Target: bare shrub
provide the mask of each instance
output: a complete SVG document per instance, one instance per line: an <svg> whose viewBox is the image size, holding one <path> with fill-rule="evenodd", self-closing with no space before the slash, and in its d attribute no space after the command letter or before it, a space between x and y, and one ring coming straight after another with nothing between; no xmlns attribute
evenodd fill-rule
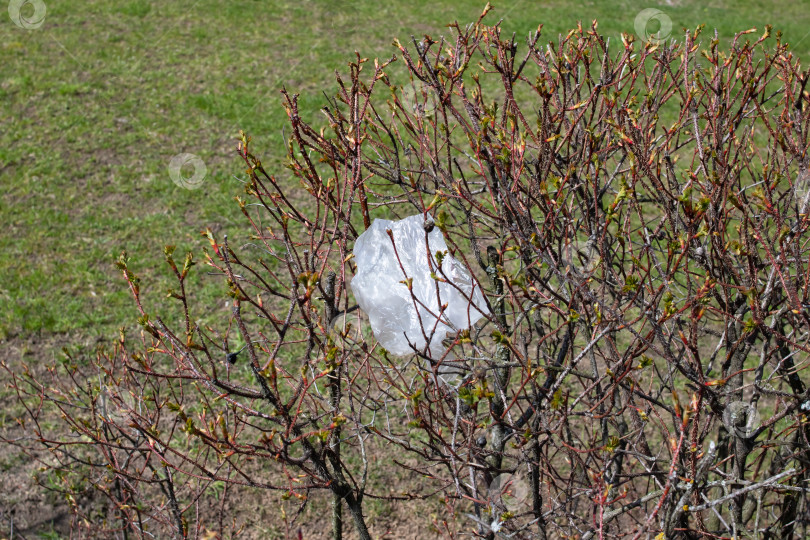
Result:
<svg viewBox="0 0 810 540"><path fill-rule="evenodd" d="M806 537L810 394L803 379L808 357L808 115L804 114L808 76L778 37L737 34L728 50L696 30L667 43L609 42L592 24L544 45L537 30L524 44L483 23L452 27L452 38L412 40L387 61L358 58L337 80L337 93L323 109L325 126L311 125L300 117L297 96L283 92L291 128L286 163L297 184L266 171L244 135L237 148L246 165L245 198L237 201L254 231L250 244L238 246L209 232L205 263L227 284L233 308L220 325L198 326L184 286L193 257L178 263L166 249L184 322L175 328L140 304L139 281L124 254L118 263L135 297L143 333L124 337L88 368L67 360L47 380L13 373L15 387L27 408L26 428L38 445L50 448L49 470L61 479L50 485L75 500L76 528L115 535L197 537L209 530L226 537L240 528L211 503L248 486L306 502L312 491L326 490L334 500L333 535L339 539L348 522L359 537L370 538L362 507L370 498L397 502L442 497L448 514L434 525L443 536L547 538ZM425 347L398 358L378 346L351 294L353 241L378 217L396 219L416 214L443 232L450 252L483 286L489 314L471 328L446 336L441 356ZM79 499L87 487L103 493L110 503L103 519L90 519ZM422 483L392 486L369 483L370 473L393 469ZM38 420L55 407L64 423L48 430ZM445 369L457 374L449 383L439 376Z"/></svg>

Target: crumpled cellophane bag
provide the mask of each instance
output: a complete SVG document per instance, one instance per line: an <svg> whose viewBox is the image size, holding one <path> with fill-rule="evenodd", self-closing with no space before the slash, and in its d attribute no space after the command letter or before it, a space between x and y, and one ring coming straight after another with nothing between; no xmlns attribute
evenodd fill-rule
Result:
<svg viewBox="0 0 810 540"><path fill-rule="evenodd" d="M436 252L447 252L447 246L441 230L434 226L427 235L428 247L425 241L426 234L425 219L422 215L414 215L398 221L378 219L357 239L353 252L358 271L351 282L351 286L359 306L368 315L374 336L385 349L395 355L406 355L415 352L411 345L422 351L428 344L429 356L436 361L444 356L445 350L442 340L450 333L469 328L489 312L479 285L461 263L447 253L443 255L440 273ZM440 303L448 306L436 321L440 313ZM387 231L391 230L397 253ZM411 280L412 291L408 289L407 280Z"/></svg>

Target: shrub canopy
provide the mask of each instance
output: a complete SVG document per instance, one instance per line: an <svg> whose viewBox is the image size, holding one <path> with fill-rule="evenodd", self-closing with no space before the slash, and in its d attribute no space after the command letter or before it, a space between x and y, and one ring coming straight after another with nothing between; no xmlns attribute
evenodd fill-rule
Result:
<svg viewBox="0 0 810 540"><path fill-rule="evenodd" d="M64 470L86 477L114 503L103 527L186 535L217 523L198 508L212 483L251 486L301 498L318 491L331 492L335 533L339 538L345 507L359 536L369 538L362 507L367 500L442 500L447 514L435 523L445 534L539 538L800 536L806 532L810 397L804 379L808 356L808 203L810 195L806 74L779 37L741 32L727 49L698 29L669 42L610 41L599 35L596 23L543 44L539 30L523 42L480 20L465 27L453 24L450 38L395 41L396 55L385 61L356 58L323 109L323 124L301 118L296 95L283 92L290 123L286 165L298 183L265 169L244 135L238 149L247 166L242 209L254 232L250 243L239 246L210 232L205 263L227 283L233 309L220 325L195 325L205 306L192 306L183 282L195 259L176 264L169 246L165 258L178 279L179 326L167 324L139 302L139 282L125 256L118 261L137 302L143 333L98 356L98 383L70 361L48 381L16 376L22 399L60 408L76 437L46 435L32 406L30 424ZM439 351L413 345L411 354L396 357L378 346L348 286L357 269L351 256L355 240L376 218L397 219L416 214L442 232L450 254L481 284L489 313L470 329L449 333ZM393 471L403 484L390 487L369 481ZM441 307L440 285L449 280L439 265L433 276ZM438 376L447 369L458 375L450 385Z"/></svg>

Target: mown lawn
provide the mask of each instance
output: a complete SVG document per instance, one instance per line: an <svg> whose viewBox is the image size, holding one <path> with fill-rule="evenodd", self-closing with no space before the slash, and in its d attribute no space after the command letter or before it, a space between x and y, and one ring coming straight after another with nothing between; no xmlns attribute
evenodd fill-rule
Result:
<svg viewBox="0 0 810 540"><path fill-rule="evenodd" d="M101 0L81 3L46 1L47 14L40 28L24 30L0 12L0 98L4 106L0 121L0 251L0 339L27 339L63 333L104 338L112 335L118 326L133 324L135 313L127 290L111 262L126 248L144 279L147 303L161 302L168 283L163 270L162 246L170 243L199 254L204 241L197 233L208 225L237 239L246 228L232 197L242 192L237 177L243 168L233 149L239 128L252 134L266 163L280 176L284 177L282 132L286 119L278 91L283 85L300 95L305 115L320 122L318 110L335 88L333 70L344 70L356 50L368 57L390 56L392 39L427 33L436 38L450 21L472 22L484 6L480 1L429 2L315 1L237 1L117 2ZM672 20L673 36L702 22L726 39L738 30L774 24L802 57L810 50L810 12L800 3L763 2L670 2L657 6ZM523 36L542 23L547 41L581 21L599 20L599 30L619 43L620 32L633 32L636 13L651 5L638 2L544 2L526 0L496 4L489 22L503 18L503 28ZM185 189L172 182L167 168L173 156L187 152L199 156L208 171L199 189ZM226 299L219 280L206 280L201 264L193 278L201 317Z"/></svg>
<svg viewBox="0 0 810 540"><path fill-rule="evenodd" d="M144 301L153 311L168 310L165 291L171 284L161 250L165 244L176 244L179 261L188 249L200 260L206 241L198 232L207 227L224 234L236 245L250 233L233 198L243 192L239 180L243 167L234 150L239 129L251 134L267 169L283 178L285 112L281 106L280 87L299 94L304 118L324 124L320 109L335 89L334 70L344 72L356 49L364 57L391 57L393 37L449 34L446 23L475 21L486 2L476 0L403 2L212 0L162 2L101 0L77 3L44 0L48 12L40 28L26 30L14 24L3 8L0 13L0 253L0 361L50 363L57 345L115 339L118 326L135 327L136 312L128 290L113 263L124 248L132 257L131 267L141 275ZM578 23L598 19L600 31L619 47L621 32L635 33L635 17L644 8L657 7L672 21L672 36L704 22L706 41L716 28L724 44L736 32L756 27L759 34L769 22L802 58L810 58L810 4L767 1L664 2L660 3L519 0L495 4L488 23L503 19L503 29L523 37L543 23L543 41L555 40ZM220 315L228 298L221 278L207 278L205 265L195 266L189 287L195 299L194 316L204 319ZM199 189L187 189L172 182L168 168L173 157L183 152L199 156L207 171ZM13 485L26 475L19 454L0 452L0 469ZM0 429L13 426L12 394L0 379ZM27 495L12 493L19 501L0 500L0 509L25 504ZM389 508L372 508L372 514L387 515Z"/></svg>

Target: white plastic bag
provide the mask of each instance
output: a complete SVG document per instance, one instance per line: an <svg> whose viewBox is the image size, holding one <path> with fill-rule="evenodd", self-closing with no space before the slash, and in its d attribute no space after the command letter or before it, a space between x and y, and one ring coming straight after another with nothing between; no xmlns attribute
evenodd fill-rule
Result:
<svg viewBox="0 0 810 540"><path fill-rule="evenodd" d="M448 333L468 328L489 312L479 285L458 261L447 253L447 245L440 229L436 226L427 235L428 247L425 242L424 216L414 215L398 221L378 219L357 240L353 250L358 272L350 283L360 308L368 315L374 336L385 349L396 355L406 355L414 352L412 345L421 350L429 343L430 357L437 360L446 352L442 342ZM440 272L436 253L445 251ZM448 304L446 309L440 316L440 304ZM394 244L386 231L392 230ZM410 278L413 296L407 284ZM427 246L430 254L429 266Z"/></svg>

